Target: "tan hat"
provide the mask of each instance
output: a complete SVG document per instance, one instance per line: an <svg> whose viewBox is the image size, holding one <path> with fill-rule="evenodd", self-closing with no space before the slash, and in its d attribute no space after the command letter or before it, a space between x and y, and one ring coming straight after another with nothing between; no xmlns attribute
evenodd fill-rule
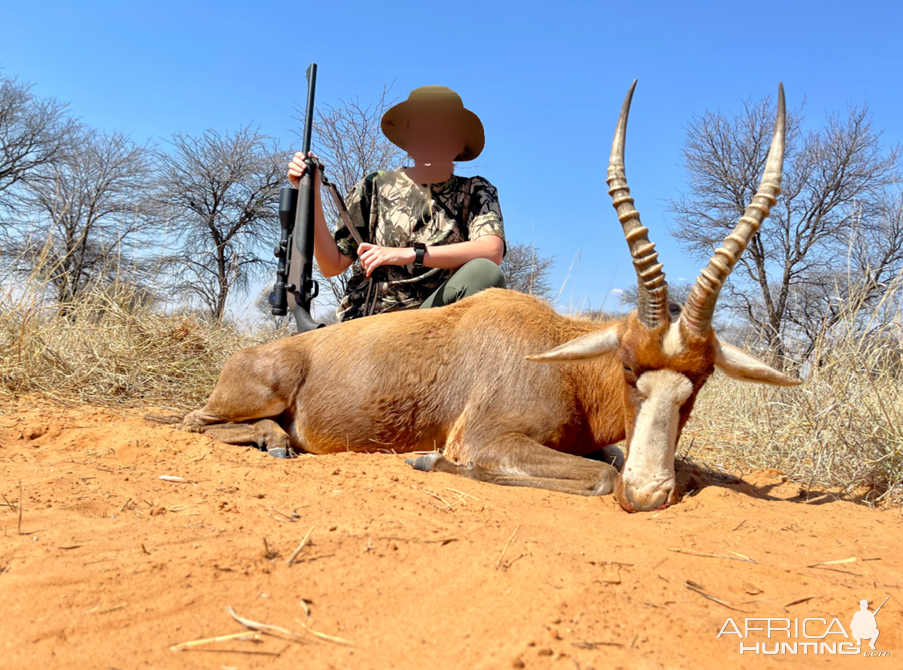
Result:
<svg viewBox="0 0 903 670"><path fill-rule="evenodd" d="M427 109L445 108L443 110L459 110L464 134L464 148L454 161L469 161L477 158L483 149L485 141L483 126L477 115L465 108L459 95L449 88L442 86L425 86L412 90L407 100L392 107L383 116L381 126L384 135L396 146L405 149L404 142L407 132L408 120L420 111Z"/></svg>

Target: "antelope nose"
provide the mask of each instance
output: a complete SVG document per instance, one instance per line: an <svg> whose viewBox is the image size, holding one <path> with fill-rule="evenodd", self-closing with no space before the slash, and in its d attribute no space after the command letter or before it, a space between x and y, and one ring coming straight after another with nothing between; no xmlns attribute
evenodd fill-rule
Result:
<svg viewBox="0 0 903 670"><path fill-rule="evenodd" d="M675 483L673 479L645 484L639 484L625 481L620 476L615 486L615 497L622 508L628 512L642 512L651 511L674 502Z"/></svg>

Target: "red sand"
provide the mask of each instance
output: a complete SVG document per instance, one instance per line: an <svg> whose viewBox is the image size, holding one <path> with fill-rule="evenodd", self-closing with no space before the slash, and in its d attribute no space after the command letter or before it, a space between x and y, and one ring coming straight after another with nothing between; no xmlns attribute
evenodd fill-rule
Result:
<svg viewBox="0 0 903 670"><path fill-rule="evenodd" d="M522 668L697 668L898 667L903 651L903 519L899 510L878 511L812 492L808 502L774 471L753 474L729 485L695 473L690 488L707 483L673 507L653 514L626 515L611 498L580 498L538 490L497 487L443 474L415 472L392 454L312 456L290 462L143 421L139 414L87 407L71 409L23 401L0 415L0 491L9 503L0 498L0 668ZM889 596L878 617L878 650L892 650L889 658L819 655L741 656L738 636L715 637L729 616L742 628L744 617L838 618L846 631L862 597L876 607ZM170 645L246 630L225 613L228 605L243 617L303 633L304 627L352 641L353 647L308 635L299 643L264 635L261 642L233 640L172 652ZM311 528L310 541L290 568L286 560ZM20 480L25 494L21 533L17 529ZM183 477L183 484L159 480L160 475ZM756 632L746 644L768 640ZM811 566L851 558L856 561Z"/></svg>

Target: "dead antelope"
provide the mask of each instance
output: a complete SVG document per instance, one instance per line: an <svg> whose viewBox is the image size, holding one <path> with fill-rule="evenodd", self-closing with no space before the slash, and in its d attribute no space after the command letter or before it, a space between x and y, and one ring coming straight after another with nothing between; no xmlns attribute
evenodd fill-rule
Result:
<svg viewBox="0 0 903 670"><path fill-rule="evenodd" d="M601 323L561 315L540 299L507 290L490 289L447 307L389 313L358 319L237 352L229 359L206 406L185 416L180 428L204 433L231 444L255 443L273 453L287 453L289 448L318 455L342 451L437 451L410 461L419 470L455 473L482 481L590 495L614 493L625 511L644 511L675 503L674 449L698 393L716 367L737 380L787 386L800 383L717 338L710 325L720 288L779 195L784 150L785 104L781 86L774 134L760 188L737 225L701 272L683 309L669 303L663 267L629 194L624 167L626 128L635 81L623 104L612 146L607 183L635 265L639 292L638 309L622 320ZM612 465L580 457L625 439L627 457L620 475Z"/></svg>

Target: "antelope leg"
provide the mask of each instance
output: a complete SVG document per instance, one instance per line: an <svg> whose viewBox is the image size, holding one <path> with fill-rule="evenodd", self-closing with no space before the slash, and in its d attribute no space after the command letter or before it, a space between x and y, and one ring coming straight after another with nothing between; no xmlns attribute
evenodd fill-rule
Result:
<svg viewBox="0 0 903 670"><path fill-rule="evenodd" d="M247 444L253 444L262 450L266 450L270 455L279 458L291 458L295 453L291 450L290 437L277 422L269 419L263 419L258 421L243 423L219 423L191 426L188 430L208 435L221 442L238 445Z"/></svg>
<svg viewBox="0 0 903 670"><path fill-rule="evenodd" d="M406 463L419 470L444 472L464 476L475 480L507 486L526 486L581 495L605 495L612 492L618 473L611 465L556 451L541 444L523 434L510 434L496 438L483 448L467 448L467 464L454 463L438 453L427 454L416 459L407 459Z"/></svg>

